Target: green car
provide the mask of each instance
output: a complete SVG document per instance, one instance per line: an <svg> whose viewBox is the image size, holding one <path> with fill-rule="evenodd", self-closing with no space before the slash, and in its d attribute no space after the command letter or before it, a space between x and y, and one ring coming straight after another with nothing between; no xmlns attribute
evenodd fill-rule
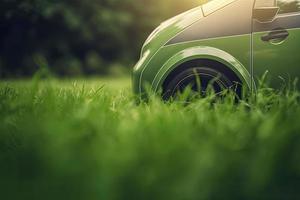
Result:
<svg viewBox="0 0 300 200"><path fill-rule="evenodd" d="M162 91L163 97L167 99L175 95L178 91L182 91L188 86L197 92L206 93L209 84L217 93L226 89L233 89L239 96L244 88L255 93L258 80L267 70L270 85L275 88L292 81L300 76L300 0L212 0L207 3L168 20L160 25L148 38L142 48L140 59L134 68L132 79L134 92L139 95L145 94L149 87L154 92ZM299 83L294 84L299 88Z"/></svg>

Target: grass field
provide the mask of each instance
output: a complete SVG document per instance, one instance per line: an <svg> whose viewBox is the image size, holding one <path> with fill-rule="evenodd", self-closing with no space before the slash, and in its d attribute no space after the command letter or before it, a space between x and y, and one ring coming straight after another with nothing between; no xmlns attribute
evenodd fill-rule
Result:
<svg viewBox="0 0 300 200"><path fill-rule="evenodd" d="M223 101L212 104L208 98L199 100L187 105L180 103L164 103L154 97L147 103L136 104L131 91L129 79L95 79L89 80L52 80L42 81L38 80L2 81L0 85L0 198L4 200L11 199L53 199L117 200L121 199L136 200L180 200L241 199L300 199L300 120L299 92L291 90L273 91L265 87L259 89L256 99L237 104L229 98Z"/></svg>

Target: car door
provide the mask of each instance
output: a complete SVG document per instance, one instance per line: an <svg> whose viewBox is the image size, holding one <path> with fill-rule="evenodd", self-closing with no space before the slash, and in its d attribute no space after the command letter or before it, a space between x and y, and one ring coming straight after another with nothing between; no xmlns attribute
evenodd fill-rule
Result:
<svg viewBox="0 0 300 200"><path fill-rule="evenodd" d="M265 0L256 0L255 7L264 6L277 6L280 8L278 13L274 19L268 22L261 22L253 18L253 32L252 36L253 54L253 76L256 81L263 76L263 75L267 70L268 72L267 78L271 87L278 88L288 83L293 83L296 78L300 77L300 0L279 0L275 1ZM298 86L298 90L300 85L298 81L297 88Z"/></svg>

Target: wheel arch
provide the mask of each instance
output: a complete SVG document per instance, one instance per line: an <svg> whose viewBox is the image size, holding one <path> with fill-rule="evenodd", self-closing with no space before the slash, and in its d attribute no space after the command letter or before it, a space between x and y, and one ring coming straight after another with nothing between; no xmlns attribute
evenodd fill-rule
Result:
<svg viewBox="0 0 300 200"><path fill-rule="evenodd" d="M252 90L251 85L252 81L253 81L249 72L238 60L231 55L226 52L216 48L212 47L192 47L179 52L170 58L160 69L155 76L151 85L154 91L157 91L163 87L165 82L168 81L177 70L183 70L189 67L189 63L194 62L201 62L199 63L209 62L216 63L218 69L222 68L221 71L228 74L232 73L238 77L242 84L246 86L247 89Z"/></svg>

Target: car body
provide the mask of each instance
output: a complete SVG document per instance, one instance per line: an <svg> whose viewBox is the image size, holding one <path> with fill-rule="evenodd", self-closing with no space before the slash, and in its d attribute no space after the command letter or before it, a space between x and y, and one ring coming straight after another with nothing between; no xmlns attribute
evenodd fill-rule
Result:
<svg viewBox="0 0 300 200"><path fill-rule="evenodd" d="M161 88L166 93L165 87L176 78L176 76L189 68L197 66L200 70L199 74L206 74L207 70L212 69L218 73L225 75L228 80L234 79L233 82L239 82L243 87L255 92L258 80L267 70L269 73L270 83L272 87L277 87L300 76L300 0L212 0L207 3L175 17L161 24L148 38L144 44L141 54L140 59L134 68L132 77L133 89L136 94L144 94L148 86L153 91L158 92ZM202 72L201 66L206 66L206 71ZM216 76L214 71L211 76ZM177 77L177 81L182 80Z"/></svg>

